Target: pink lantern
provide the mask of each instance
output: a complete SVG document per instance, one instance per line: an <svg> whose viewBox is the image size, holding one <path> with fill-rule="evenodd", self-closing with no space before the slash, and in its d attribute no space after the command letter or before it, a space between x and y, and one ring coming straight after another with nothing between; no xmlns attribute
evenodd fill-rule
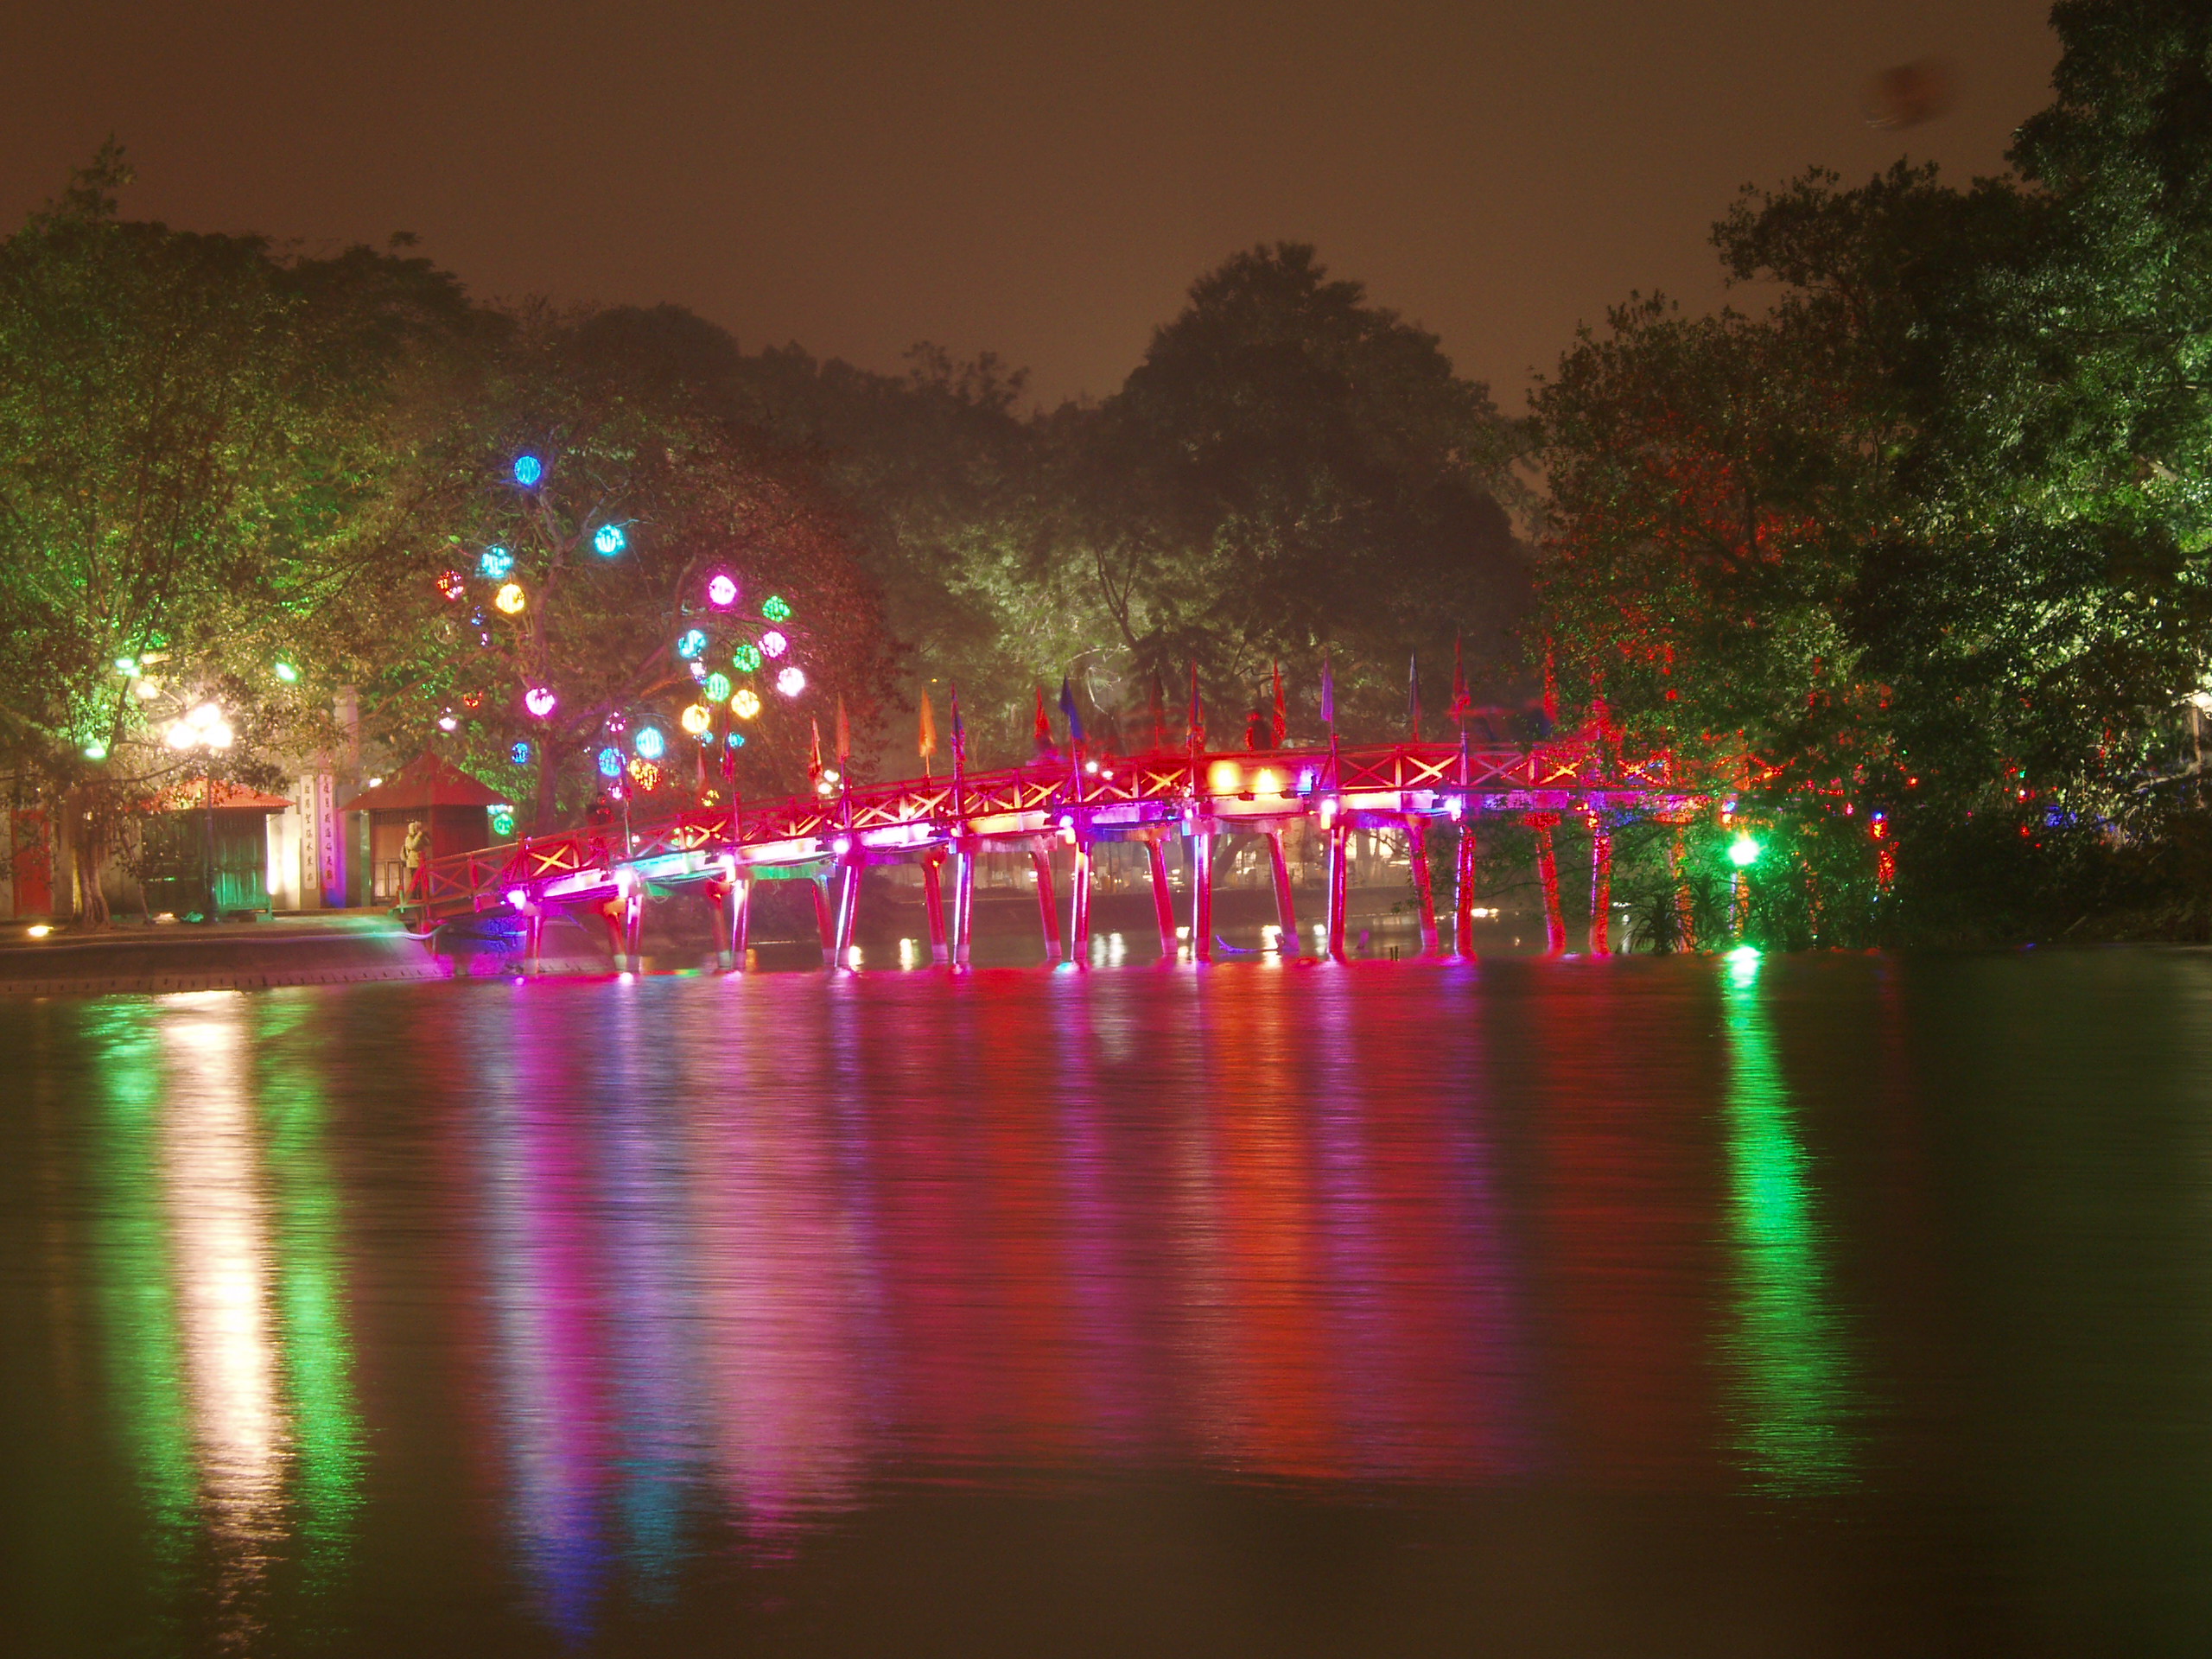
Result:
<svg viewBox="0 0 2212 1659"><path fill-rule="evenodd" d="M772 660L781 657L788 648L788 639L779 630L769 629L760 637L760 649L763 655Z"/></svg>
<svg viewBox="0 0 2212 1659"><path fill-rule="evenodd" d="M717 573L710 578L707 585L707 594L709 603L718 608L727 609L734 606L739 598L740 589L736 580L726 573Z"/></svg>
<svg viewBox="0 0 2212 1659"><path fill-rule="evenodd" d="M541 719L550 716L556 706L557 697L550 687L536 686L527 690L524 700L525 708L531 716Z"/></svg>

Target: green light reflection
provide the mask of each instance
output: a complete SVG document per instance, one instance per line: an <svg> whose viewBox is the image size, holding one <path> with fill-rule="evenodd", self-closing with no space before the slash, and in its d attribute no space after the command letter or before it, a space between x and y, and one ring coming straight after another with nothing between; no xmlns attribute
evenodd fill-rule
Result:
<svg viewBox="0 0 2212 1659"><path fill-rule="evenodd" d="M1726 962L1721 991L1731 1071L1726 1112L1738 1321L1723 1344L1736 1374L1736 1452L1758 1484L1775 1491L1816 1491L1846 1484L1851 1471L1850 1418L1853 1389L1840 1318L1830 1304L1822 1257L1826 1242L1809 1170L1758 984L1760 961L1751 953Z"/></svg>

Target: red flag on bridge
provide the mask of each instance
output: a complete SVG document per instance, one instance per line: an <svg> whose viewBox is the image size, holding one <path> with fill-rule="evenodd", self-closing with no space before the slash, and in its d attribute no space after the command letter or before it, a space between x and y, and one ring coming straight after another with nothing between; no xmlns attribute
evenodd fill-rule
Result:
<svg viewBox="0 0 2212 1659"><path fill-rule="evenodd" d="M937 749L937 736L934 725L933 711L929 696L925 690L920 696L918 715L918 753L923 762L925 779L930 774L930 762Z"/></svg>
<svg viewBox="0 0 2212 1659"><path fill-rule="evenodd" d="M849 764L851 750L849 724L845 703L841 695L837 700L835 733L836 753L840 768L843 769Z"/></svg>
<svg viewBox="0 0 2212 1659"><path fill-rule="evenodd" d="M1042 688L1038 686L1035 691L1035 711L1033 732L1034 758L1040 761L1058 760L1058 751L1052 733Z"/></svg>
<svg viewBox="0 0 2212 1659"><path fill-rule="evenodd" d="M810 719L811 741L809 766L810 784L817 786L822 783L824 772L821 736L817 720Z"/></svg>

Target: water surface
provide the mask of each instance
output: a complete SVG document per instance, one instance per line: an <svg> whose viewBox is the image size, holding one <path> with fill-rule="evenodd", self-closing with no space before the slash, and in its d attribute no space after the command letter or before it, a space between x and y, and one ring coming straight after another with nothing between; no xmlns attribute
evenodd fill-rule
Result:
<svg viewBox="0 0 2212 1659"><path fill-rule="evenodd" d="M2212 955L2117 951L2034 957L1288 964L378 986L0 1003L2 1649L42 1655L782 1653L2099 1653L2204 1650L2212 1605Z"/></svg>

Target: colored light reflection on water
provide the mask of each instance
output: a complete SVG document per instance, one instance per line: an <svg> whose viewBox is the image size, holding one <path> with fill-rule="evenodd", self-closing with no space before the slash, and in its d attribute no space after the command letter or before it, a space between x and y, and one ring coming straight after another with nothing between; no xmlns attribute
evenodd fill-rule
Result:
<svg viewBox="0 0 2212 1659"><path fill-rule="evenodd" d="M0 1271L20 1437L0 1465L13 1611L32 1652L529 1654L776 1651L1590 1652L2062 1650L2118 1630L2143 1651L2209 1611L2198 1568L2212 1535L2211 1324L2202 1149L2212 1136L2197 1062L2212 1035L2212 960L2178 955L2012 961L1294 963L379 987L0 1005L0 1030L28 1083L0 1124L11 1248Z"/></svg>

